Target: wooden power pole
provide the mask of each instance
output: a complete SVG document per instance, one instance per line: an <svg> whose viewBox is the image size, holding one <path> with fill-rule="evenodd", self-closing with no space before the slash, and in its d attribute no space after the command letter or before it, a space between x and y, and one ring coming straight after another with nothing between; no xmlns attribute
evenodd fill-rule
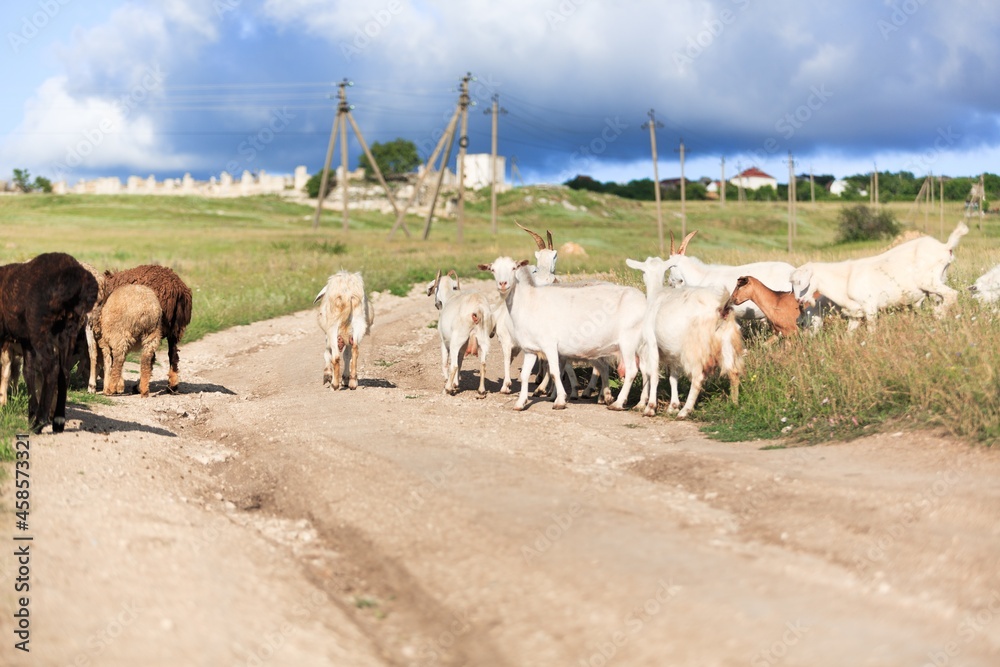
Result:
<svg viewBox="0 0 1000 667"><path fill-rule="evenodd" d="M342 220L342 229L346 232L349 228L348 205L348 165L347 124L350 123L355 135L379 182L385 191L391 205L398 215L399 211L393 195L356 122L351 113L353 106L347 103L346 88L354 84L345 78L339 83L337 115L332 128L323 170L316 210L314 215L313 226L314 231L318 228L329 177L329 170L338 132L341 140L342 197L343 201Z"/></svg>
<svg viewBox="0 0 1000 667"><path fill-rule="evenodd" d="M492 104L491 109L483 112L492 116L491 140L491 232L495 237L498 232L497 207L497 186L498 180L497 176L498 130L498 118L500 114L507 114L507 110L499 107L499 95L495 93L492 97Z"/></svg>
<svg viewBox="0 0 1000 667"><path fill-rule="evenodd" d="M460 121L461 127L459 138L459 151L457 175L458 185L458 206L456 211L457 227L457 241L461 243L463 239L464 205L464 158L469 141L467 135L469 98L468 87L469 82L475 80L471 73L467 73L460 81L459 101L452 122L442 139L447 139L447 145L441 164L436 186L431 198L429 209L425 223L423 238L425 240L429 237L435 206L454 143L457 123L453 121Z"/></svg>
<svg viewBox="0 0 1000 667"><path fill-rule="evenodd" d="M794 171L794 161L790 150L788 156L789 181L788 184L788 252L792 252L793 248L795 209L796 181Z"/></svg>
<svg viewBox="0 0 1000 667"><path fill-rule="evenodd" d="M656 127L663 127L662 123L655 120L655 109L650 109L648 115L650 120L641 127L644 129L649 128L652 155L654 178L654 196L656 204L658 229L659 252L662 257L665 251L660 185L660 181L658 175L658 161L655 131Z"/></svg>
<svg viewBox="0 0 1000 667"><path fill-rule="evenodd" d="M720 190L720 207L725 207L726 184L725 173L725 158L724 155L721 159L721 167Z"/></svg>
<svg viewBox="0 0 1000 667"><path fill-rule="evenodd" d="M681 206L682 234L682 238L686 236L686 184L684 171L685 155L685 148L682 137L679 142L680 183L681 199Z"/></svg>

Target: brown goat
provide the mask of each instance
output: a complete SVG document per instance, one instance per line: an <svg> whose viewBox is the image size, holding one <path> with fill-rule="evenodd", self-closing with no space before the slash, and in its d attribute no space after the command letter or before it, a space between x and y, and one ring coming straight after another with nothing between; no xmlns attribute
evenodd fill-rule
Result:
<svg viewBox="0 0 1000 667"><path fill-rule="evenodd" d="M731 296L731 301L735 306L750 300L756 303L777 334L788 336L798 334L797 320L800 314L800 305L791 291L783 292L777 292L769 288L756 278L752 276L742 276L737 279L737 284Z"/></svg>
<svg viewBox="0 0 1000 667"><path fill-rule="evenodd" d="M146 286L129 284L120 286L110 294L105 303L94 311L95 333L99 337L104 363L104 395L110 395L124 393L125 385L122 372L127 353L134 350L141 350L140 375L137 391L144 398L149 397L149 384L156 352L161 340L161 310L158 298L154 291Z"/></svg>
<svg viewBox="0 0 1000 667"><path fill-rule="evenodd" d="M96 303L98 290L97 281L78 261L66 253L44 253L27 262L0 267L0 340L19 343L24 351L24 377L28 392L28 415L32 430L37 434L50 422L54 433L62 432L65 427L65 412L70 360L77 335L86 315Z"/></svg>
<svg viewBox="0 0 1000 667"><path fill-rule="evenodd" d="M105 271L105 294L109 296L118 287L125 284L139 284L151 288L157 295L162 312L160 328L162 337L167 339L169 360L168 387L171 392L177 392L179 380L179 358L178 345L192 317L192 291L171 268L155 265L141 265L130 269L115 272Z"/></svg>

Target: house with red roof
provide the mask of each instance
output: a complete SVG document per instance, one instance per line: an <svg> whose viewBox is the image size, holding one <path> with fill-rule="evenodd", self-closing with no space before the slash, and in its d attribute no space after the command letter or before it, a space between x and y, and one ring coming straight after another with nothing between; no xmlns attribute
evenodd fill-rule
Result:
<svg viewBox="0 0 1000 667"><path fill-rule="evenodd" d="M762 187L769 186L777 189L777 180L772 176L755 167L750 167L728 180L730 183L738 187L742 184L742 187L747 190L756 190Z"/></svg>

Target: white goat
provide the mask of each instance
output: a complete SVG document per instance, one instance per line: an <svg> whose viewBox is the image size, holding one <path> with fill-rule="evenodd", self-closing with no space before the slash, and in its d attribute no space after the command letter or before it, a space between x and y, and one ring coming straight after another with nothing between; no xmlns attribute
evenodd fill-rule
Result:
<svg viewBox="0 0 1000 667"><path fill-rule="evenodd" d="M486 396L485 384L486 360L489 350L490 333L493 329L492 307L487 296L477 292L461 292L457 276L452 272L443 276L439 270L435 281L429 285L427 294L435 297L435 305L440 311L438 326L441 342L442 370L445 380L444 393L453 394L457 391L461 365L466 353L476 353L480 362L480 380L477 394L480 399Z"/></svg>
<svg viewBox="0 0 1000 667"><path fill-rule="evenodd" d="M790 276L795 267L788 263L779 261L765 261L735 266L716 264L707 264L696 258L685 254L687 245L697 232L692 230L682 241L679 248L675 251L672 232L671 239L670 257L666 261L670 276L670 286L706 287L711 286L721 287L729 295L735 289L738 278L742 276L753 276L774 291L791 291ZM737 319L766 319L763 313L754 301L748 301L734 308Z"/></svg>
<svg viewBox="0 0 1000 667"><path fill-rule="evenodd" d="M558 252L554 247L551 232L546 229L546 239L515 221L516 225L532 237L538 248L535 253L536 263L532 268L532 283L538 287L560 282L555 275ZM587 386L582 393L583 398L591 396L597 388L598 380L601 387L598 400L601 404L610 402L607 380L608 376L608 364L602 360L593 362L591 378ZM510 338L509 329L509 319L497 311L498 335L508 369L513 355L513 345L507 342ZM539 365L540 372L536 378L544 376L535 389L534 395L547 395L550 391L551 374L546 360L540 360ZM563 359L563 371L567 376L570 386L569 395L575 398L578 394L578 385L572 362L580 360ZM505 375L506 392L501 393L509 393L509 369Z"/></svg>
<svg viewBox="0 0 1000 667"><path fill-rule="evenodd" d="M548 359L573 358L596 360L620 354L623 360L624 382L617 399L608 408L622 410L637 371L636 357L645 307L644 295L634 288L604 283L573 287L556 285L537 287L532 283L527 261L516 263L509 257L499 257L491 264L480 264L479 269L492 272L509 314L514 335L524 353L520 394L514 409L523 410L528 399L528 379L536 359L541 355ZM558 374L552 374L557 389L554 409L566 408L566 391Z"/></svg>
<svg viewBox="0 0 1000 667"><path fill-rule="evenodd" d="M982 303L987 304L995 303L1000 300L1000 264L979 277L969 289L973 296Z"/></svg>
<svg viewBox="0 0 1000 667"><path fill-rule="evenodd" d="M850 320L848 330L855 330L864 319L873 328L878 310L896 306L918 305L929 295L941 300L935 310L939 316L957 300L957 292L945 284L947 270L954 258L954 250L962 236L969 232L966 224L960 221L945 244L929 236L922 236L894 247L876 256L837 262L810 262L799 267L791 275L792 288L798 301L811 305L815 302L814 294L818 292L841 308Z"/></svg>
<svg viewBox="0 0 1000 667"><path fill-rule="evenodd" d="M318 313L318 321L326 336L323 383L330 385L333 390L339 390L345 382L351 390L358 388L357 367L360 344L373 322L374 314L366 294L362 274L342 271L330 276L327 283L314 300L314 304L321 302Z"/></svg>
<svg viewBox="0 0 1000 667"><path fill-rule="evenodd" d="M707 374L715 368L729 376L731 399L737 404L740 376L743 371L743 345L739 327L735 321L730 295L720 287L681 287L663 290L663 280L668 262L654 257L642 262L626 259L628 267L642 271L647 290L647 308L643 322L642 367L644 386L641 401L646 403L645 416L655 416L660 365L667 367L671 395L669 411L679 410L678 419L685 419L693 409ZM678 377L681 370L692 379L686 402L681 409L678 392Z"/></svg>

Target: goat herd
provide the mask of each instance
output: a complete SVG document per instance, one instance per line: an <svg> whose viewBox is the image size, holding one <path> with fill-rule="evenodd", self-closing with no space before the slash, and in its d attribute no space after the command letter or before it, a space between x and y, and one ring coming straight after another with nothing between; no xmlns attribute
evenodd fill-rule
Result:
<svg viewBox="0 0 1000 667"><path fill-rule="evenodd" d="M17 384L19 357L23 357L24 378L28 393L28 419L35 434L50 422L54 433L65 429L65 406L70 371L79 357L81 371L88 376L88 391L95 392L99 367L104 366L103 392L108 395L125 391L122 371L126 354L141 349L140 380L135 390L146 398L156 350L164 337L168 342L169 367L168 388L175 392L178 384L178 344L192 317L192 292L172 269L156 265L144 265L122 271L102 273L64 253L45 253L23 263L0 266L0 342L2 346L2 365L0 381L0 404L6 404L9 386Z"/></svg>
<svg viewBox="0 0 1000 667"><path fill-rule="evenodd" d="M562 379L565 371L572 395L578 394L573 362L589 363L593 370L584 397L598 390L598 401L622 411L636 375L642 378L641 404L647 417L655 414L660 367L666 368L671 395L668 409L684 419L691 413L707 373L715 370L729 377L732 401L737 402L744 344L738 321L766 320L778 335L795 335L803 319L818 322L817 307L825 301L848 318L850 331L865 321L872 327L880 309L919 304L931 296L939 315L957 300L957 292L944 283L956 246L969 228L961 221L944 244L926 235L900 244L876 256L835 262L812 262L796 267L784 262L761 262L737 266L707 264L685 253L695 232L689 233L675 251L672 235L669 259L625 260L628 267L642 272L646 293L629 286L597 281L560 283L555 275L557 253L551 240L522 227L536 241L535 265L502 256L478 268L493 274L497 290L488 294L462 289L456 273L439 274L427 288L438 310L445 393L456 393L460 367L466 354L476 354L480 364L478 396L485 396L485 362L495 334L503 355L502 394L511 393L511 362L518 349L524 353L516 411L525 409L533 367L539 362L536 395L555 390L554 409L565 408L568 393ZM168 339L168 389L175 391L178 384L178 344L191 318L192 292L172 269L155 265L102 273L64 253L45 253L25 263L0 266L0 342L2 346L1 404L6 403L9 384L17 379L18 357L22 355L30 424L35 433L51 422L53 432L64 431L66 395L70 371L78 356L91 393L96 391L98 370L104 364L103 393L123 393L122 368L127 352L141 349L140 378L135 391L147 397L154 356L162 338ZM319 323L326 335L323 383L335 389L357 387L358 346L374 323L361 274L342 271L331 276L317 297ZM1000 301L1000 265L978 279L970 289L981 301ZM623 382L617 398L612 400L608 377L613 364ZM682 407L677 393L680 373L690 377L691 389Z"/></svg>
<svg viewBox="0 0 1000 667"><path fill-rule="evenodd" d="M738 402L739 381L743 366L743 341L739 321L765 320L777 335L795 335L803 325L821 326L823 309L835 309L848 318L850 332L864 321L873 327L879 311L892 307L918 306L930 296L939 316L957 301L957 292L944 282L958 242L969 228L961 221L945 243L925 235L896 245L879 255L836 262L810 262L797 267L784 262L761 262L737 266L707 264L685 253L695 231L687 235L675 251L672 235L669 259L626 260L626 266L642 272L646 294L632 287L599 281L560 283L554 275L557 256L550 233L546 239L522 227L536 241L535 265L504 256L477 267L494 275L496 294L462 289L455 272L439 273L427 289L438 310L445 394L456 393L460 368L465 354L476 354L480 365L478 397L485 396L485 363L494 333L502 349L504 377L500 393L511 393L510 361L518 349L524 353L516 411L527 405L530 376L539 361L537 394L546 394L550 383L555 387L554 409L566 408L567 392L561 377L565 371L573 396L578 392L572 362L584 362L592 367L591 380L583 395L590 395L600 382L598 401L615 410L623 410L636 375L643 379L640 403L646 416L655 415L660 367L666 368L671 392L668 410L683 419L691 413L707 374L714 370L729 377L732 401ZM332 276L318 296L320 326L326 333L324 382L336 390L345 385L356 388L358 346L374 320L360 273L341 272ZM969 290L984 303L1000 300L1000 265L978 279ZM614 363L623 385L613 401L607 378ZM682 407L677 391L680 373L690 377L691 389Z"/></svg>

